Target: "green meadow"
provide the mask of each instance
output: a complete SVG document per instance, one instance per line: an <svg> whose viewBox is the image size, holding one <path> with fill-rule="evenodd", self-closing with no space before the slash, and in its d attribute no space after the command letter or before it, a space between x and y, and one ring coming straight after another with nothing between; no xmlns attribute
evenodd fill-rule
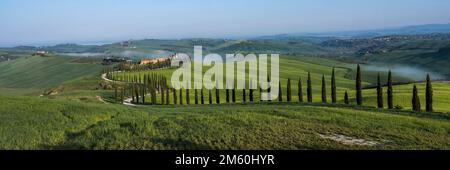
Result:
<svg viewBox="0 0 450 170"><path fill-rule="evenodd" d="M448 114L418 113L403 111L380 110L366 107L356 107L336 105L272 103L252 104L229 104L198 106L165 106L131 107L115 104L94 103L83 101L70 101L59 99L38 98L25 96L15 97L0 95L0 122L0 149L7 149L175 149L311 149L449 149L450 118ZM361 140L359 144L345 143L331 137L339 135L344 136L353 140Z"/></svg>

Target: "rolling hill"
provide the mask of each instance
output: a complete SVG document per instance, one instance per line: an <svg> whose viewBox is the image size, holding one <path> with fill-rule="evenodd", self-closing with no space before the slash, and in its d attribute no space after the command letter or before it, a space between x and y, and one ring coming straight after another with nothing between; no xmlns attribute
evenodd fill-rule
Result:
<svg viewBox="0 0 450 170"><path fill-rule="evenodd" d="M202 106L190 105L149 106L133 107L109 102L115 92L111 90L94 90L100 80L99 74L103 66L89 58L68 57L56 55L52 57L27 56L14 60L0 63L0 69L5 71L0 74L0 149L420 149L450 149L448 133L450 129L448 113L420 113L401 110L383 110L365 106L320 104L290 103L285 102L206 105ZM312 57L282 56L281 61L282 66L281 75L283 83L289 77L295 80L301 75L305 81L307 70L312 72L315 100L318 101L320 79L323 74L329 79L332 67L336 67L339 97L341 101L343 90L352 89L354 85L353 74L354 65L333 60ZM441 96L448 89L448 85L441 83L435 85L437 111L447 112L446 98ZM40 97L36 95L21 95L28 89L34 91L25 94L36 94L44 89L61 87L66 89L59 93ZM407 106L407 102L403 103L401 96L408 100L409 84L396 89L399 94L396 103ZM369 86L373 83L375 72L365 71L365 85ZM364 91L368 106L374 100L371 89ZM172 70L156 70L169 76ZM358 143L347 143L345 139L363 141Z"/></svg>

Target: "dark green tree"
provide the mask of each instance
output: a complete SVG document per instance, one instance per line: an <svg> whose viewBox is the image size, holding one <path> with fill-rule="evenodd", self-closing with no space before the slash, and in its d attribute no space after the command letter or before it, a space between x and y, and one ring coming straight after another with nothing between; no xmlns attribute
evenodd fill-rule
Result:
<svg viewBox="0 0 450 170"><path fill-rule="evenodd" d="M380 75L378 72L377 83L377 104L378 108L383 108L383 88L382 88Z"/></svg>
<svg viewBox="0 0 450 170"><path fill-rule="evenodd" d="M190 95L189 92L190 94L190 89L186 89L186 104L189 105L190 105Z"/></svg>
<svg viewBox="0 0 450 170"><path fill-rule="evenodd" d="M312 92L312 82L310 72L308 72L307 88L307 98L309 103L311 103L313 101Z"/></svg>
<svg viewBox="0 0 450 170"><path fill-rule="evenodd" d="M323 74L322 81L322 95L321 93L322 101L323 103L327 103L327 99L326 88L326 83L324 75Z"/></svg>
<svg viewBox="0 0 450 170"><path fill-rule="evenodd" d="M161 104L165 104L165 89L162 88L161 93Z"/></svg>
<svg viewBox="0 0 450 170"><path fill-rule="evenodd" d="M412 105L413 111L415 111L420 112L421 110L420 99L418 94L418 90L416 86L417 85L414 85L413 90Z"/></svg>
<svg viewBox="0 0 450 170"><path fill-rule="evenodd" d="M394 108L393 101L393 88L392 77L392 73L390 69L388 75L387 87L388 85L387 94L387 99L388 107L389 109L393 109Z"/></svg>
<svg viewBox="0 0 450 170"><path fill-rule="evenodd" d="M154 106L156 103L156 96L157 98L155 86L152 86L150 90L151 92L151 102Z"/></svg>
<svg viewBox="0 0 450 170"><path fill-rule="evenodd" d="M427 74L426 83L426 111L429 112L433 112L433 105L432 107L433 99L433 91L432 86L431 79L429 75L430 74Z"/></svg>
<svg viewBox="0 0 450 170"><path fill-rule="evenodd" d="M278 90L278 101L280 102L284 101L283 100L282 92L281 81L279 81Z"/></svg>
<svg viewBox="0 0 450 170"><path fill-rule="evenodd" d="M212 104L212 92L213 91L209 90L209 104Z"/></svg>
<svg viewBox="0 0 450 170"><path fill-rule="evenodd" d="M173 101L175 102L173 102L176 106L177 102L177 95L176 90L177 89L173 88Z"/></svg>
<svg viewBox="0 0 450 170"><path fill-rule="evenodd" d="M125 87L122 87L121 90L121 96L120 103L123 103L125 95Z"/></svg>
<svg viewBox="0 0 450 170"><path fill-rule="evenodd" d="M262 95L263 91L260 85L258 86L259 90L259 94L260 102L264 101L262 99Z"/></svg>
<svg viewBox="0 0 450 170"><path fill-rule="evenodd" d="M292 98L291 93L291 81L288 77L287 84L287 101L290 102L291 102Z"/></svg>
<svg viewBox="0 0 450 170"><path fill-rule="evenodd" d="M357 105L362 105L362 86L361 69L359 64L357 65L356 82L356 97Z"/></svg>
<svg viewBox="0 0 450 170"><path fill-rule="evenodd" d="M332 103L336 103L337 101L336 85L335 70L334 66L332 70L331 85L331 93Z"/></svg>
<svg viewBox="0 0 450 170"><path fill-rule="evenodd" d="M180 94L179 92L180 97L179 95L180 103L178 104L183 105L183 90L184 89L180 88Z"/></svg>
<svg viewBox="0 0 450 170"><path fill-rule="evenodd" d="M205 104L204 96L203 89L203 87L200 92L201 94L201 103L202 105Z"/></svg>
<svg viewBox="0 0 450 170"><path fill-rule="evenodd" d="M114 96L114 101L116 101L117 103L118 99L118 91L117 86L114 86L114 93L115 91Z"/></svg>
<svg viewBox="0 0 450 170"><path fill-rule="evenodd" d="M220 91L217 87L215 90L216 104L220 104Z"/></svg>
<svg viewBox="0 0 450 170"><path fill-rule="evenodd" d="M235 103L236 101L236 92L234 87L232 90L232 102Z"/></svg>
<svg viewBox="0 0 450 170"><path fill-rule="evenodd" d="M345 91L344 99L344 103L348 105L349 103L349 98L348 93L349 92Z"/></svg>
<svg viewBox="0 0 450 170"><path fill-rule="evenodd" d="M271 92L271 82L270 84L271 81L269 75L267 76L268 88L267 92L268 96L268 101L271 102L272 101Z"/></svg>
<svg viewBox="0 0 450 170"><path fill-rule="evenodd" d="M194 94L195 92L195 104L197 105L199 103L198 96L198 91L196 88Z"/></svg>
<svg viewBox="0 0 450 170"><path fill-rule="evenodd" d="M170 103L170 96L169 89L167 86L166 91L166 105L169 105Z"/></svg>
<svg viewBox="0 0 450 170"><path fill-rule="evenodd" d="M230 101L229 89L227 87L226 92L226 102L229 103Z"/></svg>
<svg viewBox="0 0 450 170"><path fill-rule="evenodd" d="M252 86L252 82L254 81L250 80L249 91L249 101L252 102L254 101L253 94L254 92Z"/></svg>
<svg viewBox="0 0 450 170"><path fill-rule="evenodd" d="M247 102L246 101L246 89L244 88L242 92L243 92L242 96L243 94L242 98L243 96L243 103Z"/></svg>
<svg viewBox="0 0 450 170"><path fill-rule="evenodd" d="M299 102L303 102L304 101L303 98L302 82L302 81L301 77L300 79L299 77L298 84L298 96Z"/></svg>

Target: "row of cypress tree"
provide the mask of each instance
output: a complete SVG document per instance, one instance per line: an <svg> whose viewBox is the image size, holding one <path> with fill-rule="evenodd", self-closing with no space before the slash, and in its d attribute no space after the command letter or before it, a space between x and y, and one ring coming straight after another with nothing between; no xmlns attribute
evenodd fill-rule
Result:
<svg viewBox="0 0 450 170"><path fill-rule="evenodd" d="M178 90L178 95L176 90L167 86L167 80L163 75L149 74L144 75L142 80L141 75L129 76L127 73L122 76L113 76L112 70L104 70L108 77L129 83L125 86L121 87L115 89L115 97L117 100L120 92L120 98L123 102L124 95L130 95L132 99L132 102L146 104L145 95L151 96L150 104L156 104L156 97L159 92L161 97L160 104L170 104L170 93L172 93L172 104L182 104L185 100L187 105L191 104L190 99L190 90L187 90L183 93L183 89ZM363 101L362 92L362 74L360 65L358 65L356 75L356 84L355 88L356 94L356 101L357 105L362 105ZM387 87L387 109L394 109L393 94L393 85L392 72L389 71L386 85ZM426 111L430 112L433 111L432 86L430 76L427 74L426 93ZM376 91L377 97L377 108L384 108L383 87L380 74L378 74ZM337 103L337 98L336 85L335 68L333 68L331 78L331 103ZM420 111L421 109L417 86L415 84L413 90L412 105L414 111ZM308 72L306 94L306 100L311 103L313 101L311 72ZM194 104L205 104L204 91L202 88L199 95L199 90L195 89L194 92ZM226 103L236 103L236 89L226 89ZM247 95L250 102L254 102L254 89L249 89L248 95L246 89L242 89L242 102L247 102ZM220 104L220 89L214 89L216 90L208 90L209 96L208 101L209 105L213 103L212 95L213 91L215 92L215 103ZM321 98L323 103L327 103L327 90L325 77L323 74L322 79ZM298 91L298 102L304 102L302 78L299 78L297 87ZM287 79L286 100L288 102L292 102L292 96L291 79ZM284 93L281 87L281 80L279 83L279 88L278 101L282 103ZM349 105L349 95L347 91L345 91L344 98L344 103ZM262 93L262 89L260 87L258 92ZM183 94L185 95L185 99L183 101ZM270 88L266 91L270 93Z"/></svg>
<svg viewBox="0 0 450 170"><path fill-rule="evenodd" d="M429 73L426 78L426 90L425 94L426 100L426 109L424 109L428 112L432 112L433 110L433 92L431 80ZM393 84L392 73L389 69L387 83L387 99L388 109L392 109L394 108L394 104L393 99L394 98L393 91ZM357 69L356 80L356 100L358 105L362 105L361 73L361 69L359 65L358 65ZM376 95L377 93L377 107L380 108L384 108L383 91L383 86L381 82L381 78L380 74L378 74L377 79L377 84L376 91L377 89ZM412 103L412 109L415 111L421 111L421 109L420 98L419 98L417 86L414 84L413 88ZM348 94L345 95L348 96Z"/></svg>

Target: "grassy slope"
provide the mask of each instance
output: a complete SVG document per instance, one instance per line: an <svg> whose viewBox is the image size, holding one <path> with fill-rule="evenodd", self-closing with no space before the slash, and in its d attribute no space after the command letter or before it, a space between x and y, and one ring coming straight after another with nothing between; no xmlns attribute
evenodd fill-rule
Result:
<svg viewBox="0 0 450 170"><path fill-rule="evenodd" d="M434 110L438 112L450 112L450 86L449 82L433 82L433 97L434 103L433 101ZM411 105L413 84L409 84L407 85L400 85L394 86L394 105L399 105L409 110L411 109ZM369 89L363 91L365 105L370 106L376 106L376 89ZM421 100L422 110L426 109L425 108L425 83L416 83L419 90L419 96ZM384 98L386 95L387 87L384 87ZM387 101L385 98L384 102L385 107L387 107Z"/></svg>
<svg viewBox="0 0 450 170"><path fill-rule="evenodd" d="M136 108L113 104L104 104L92 96L111 96L111 91L92 91L91 87L98 83L98 77L80 77L73 80L50 80L56 82L65 82L60 85L68 90L60 94L43 98L22 96L13 96L15 91L0 94L0 149L67 149L71 148L94 149L449 149L449 118L447 114L417 113L360 108L274 103L238 105L184 106L152 106ZM338 64L330 60L310 60L306 58L301 60L283 59L283 67L291 68L282 70L282 75L295 76L302 75L305 81L307 69L313 72L316 100L318 99L320 79L322 74L330 75L331 66ZM382 144L373 147L346 145L327 139L320 138L318 134L341 134L357 138L378 141ZM345 78L347 68L341 65L345 68L338 69L340 92L345 88L353 88L353 81ZM40 69L56 72L46 66ZM33 76L40 76L35 72L27 72ZM51 78L59 78L53 74ZM87 88L79 88L84 84ZM292 83L294 90L296 82ZM171 73L165 70L165 74ZM48 64L53 62L43 62Z"/></svg>
<svg viewBox="0 0 450 170"><path fill-rule="evenodd" d="M237 105L230 107L226 105L167 107L144 107L132 108L120 105L77 102L68 102L64 100L29 97L13 97L0 95L0 122L0 149L138 149L450 149L450 124L448 115L417 114L408 112L390 112L364 108L317 106L294 104L259 104ZM379 146L366 146L346 145L327 139L320 138L318 134L341 134L352 137L380 142Z"/></svg>
<svg viewBox="0 0 450 170"><path fill-rule="evenodd" d="M65 57L59 56L48 57L32 56L27 56L14 60L0 63L0 88L7 89L11 88L18 89L24 89L30 92L41 92L44 90L57 86L66 81L86 76L99 74L103 67L99 64L95 64L79 62L78 58Z"/></svg>
<svg viewBox="0 0 450 170"><path fill-rule="evenodd" d="M300 58L284 57L280 59L280 69L281 67L280 73L284 96L284 100L286 100L286 82L288 77L292 78L291 82L293 98L293 101L298 101L297 92L297 87L298 77L301 76L303 80L303 88L304 98L306 101L306 85L307 71L311 71L313 87L313 102L321 102L321 79L323 74L325 75L327 83L328 102L332 101L330 99L331 92L330 88L331 70L333 66L339 66L336 68L337 86L337 96L338 102L343 103L344 91L348 89L351 102L354 102L354 86L355 86L353 78L355 74L354 65L344 63L331 60L303 57ZM448 92L450 86L448 83L434 82L435 103L434 101L435 110L439 112L450 112L449 102L450 100ZM395 95L394 104L404 107L406 109L410 109L411 91L413 85L403 85L399 86L395 86L394 91ZM376 106L376 96L375 89L370 89L363 92L365 106ZM368 81L363 84L366 85L372 85L373 86L376 81L377 72L365 71L363 66L363 80ZM170 78L171 74L175 69L171 69L167 70L162 70L128 73L126 74L137 75L142 75L145 73L157 73L162 74ZM424 84L420 83L418 87L421 93L422 102L424 105ZM220 97L223 104L225 101L225 91L221 89ZM242 101L242 93L239 89L237 92L237 101ZM399 77L394 75L394 80L409 81L405 78ZM191 98L191 102L194 102L194 93L192 89L190 93ZM255 101L259 100L259 93L255 91ZM208 92L205 90L205 97L206 103L208 98ZM213 103L215 103L215 94L213 90ZM387 77L387 73L382 73L382 77ZM204 67L203 71L205 72L208 68ZM156 98L159 102L160 97ZM383 91L386 93L386 87ZM388 102L385 98L384 102ZM386 94L383 96L386 98Z"/></svg>

